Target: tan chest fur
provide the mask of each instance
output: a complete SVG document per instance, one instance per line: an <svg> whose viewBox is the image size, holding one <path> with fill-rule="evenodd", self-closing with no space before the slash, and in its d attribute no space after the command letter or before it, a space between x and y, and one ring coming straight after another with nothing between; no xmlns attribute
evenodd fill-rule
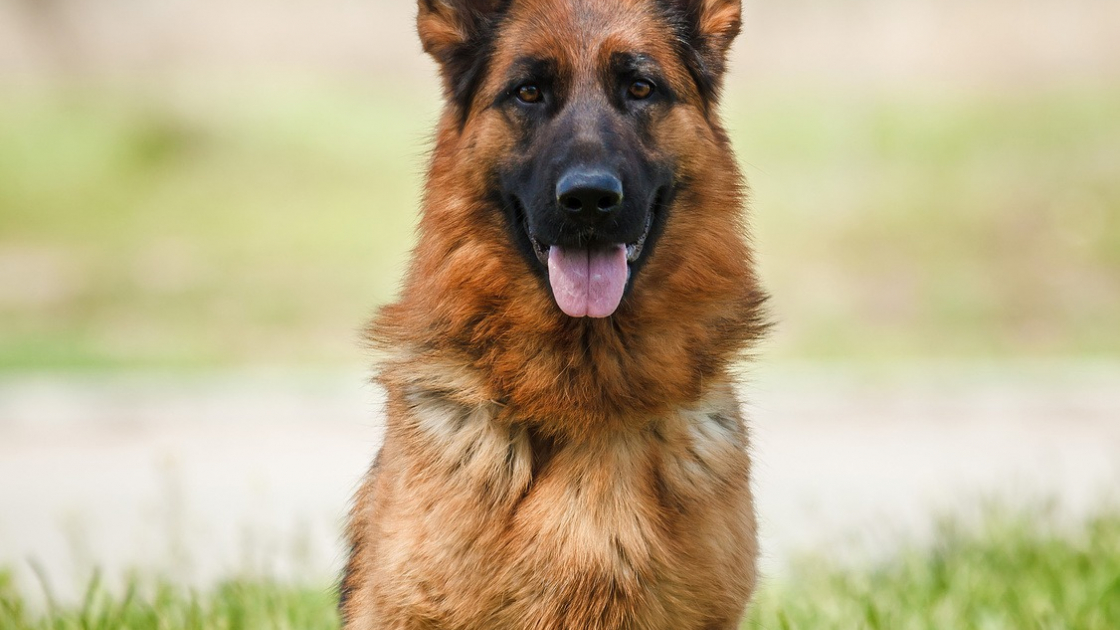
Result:
<svg viewBox="0 0 1120 630"><path fill-rule="evenodd" d="M538 438L526 424L499 421L499 408L491 404L464 406L431 391L413 390L392 405L385 453L360 496L355 520L369 532L357 557L368 556L370 565L361 568L368 589L350 596L365 599L380 618L412 619L400 628L474 628L697 629L734 627L754 580L755 525L750 493L746 430L730 387L719 387L698 404L665 417L627 423L584 442L556 443Z"/></svg>

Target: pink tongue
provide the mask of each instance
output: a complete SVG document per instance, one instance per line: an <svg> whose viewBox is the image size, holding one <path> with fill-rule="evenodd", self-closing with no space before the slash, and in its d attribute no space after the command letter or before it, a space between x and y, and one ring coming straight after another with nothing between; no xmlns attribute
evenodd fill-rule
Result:
<svg viewBox="0 0 1120 630"><path fill-rule="evenodd" d="M620 244L605 249L592 250L554 246L550 248L548 260L549 277L555 299L562 311L569 316L601 318L610 316L617 308L621 300L628 277L628 269L625 246Z"/></svg>

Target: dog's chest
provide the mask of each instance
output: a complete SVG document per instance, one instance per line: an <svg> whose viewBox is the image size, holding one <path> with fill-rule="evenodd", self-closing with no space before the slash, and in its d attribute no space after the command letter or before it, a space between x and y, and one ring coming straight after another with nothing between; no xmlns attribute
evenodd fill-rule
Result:
<svg viewBox="0 0 1120 630"><path fill-rule="evenodd" d="M646 425L582 443L553 446L544 454L525 428L498 425L482 409L469 412L432 400L413 407L415 427L425 432L437 456L423 476L421 494L439 493L422 517L427 524L438 524L438 534L426 527L403 531L411 556L429 557L417 582L423 585L426 616L456 615L460 620L445 619L448 627L515 627L566 628L693 627L691 615L703 614L698 607L680 607L681 600L694 600L730 577L722 567L753 545L753 520L750 512L744 432L732 399L721 399ZM661 621L636 625L638 617ZM522 625L526 618L540 620L534 625ZM475 610L471 621L463 615ZM427 530L425 537L410 534Z"/></svg>

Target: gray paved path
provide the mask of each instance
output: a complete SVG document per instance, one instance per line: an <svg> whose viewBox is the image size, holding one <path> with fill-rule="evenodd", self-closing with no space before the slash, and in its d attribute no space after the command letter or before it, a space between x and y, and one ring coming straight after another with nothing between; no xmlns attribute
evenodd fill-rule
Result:
<svg viewBox="0 0 1120 630"><path fill-rule="evenodd" d="M41 565L63 598L97 565L113 583L131 566L160 571L197 585L249 571L314 580L327 580L342 564L338 533L347 500L378 445L379 394L356 372L338 374L234 375L201 378L141 377L102 379L10 378L0 382L0 565L15 566L20 580L30 580L29 559ZM1071 515L1081 512L1120 489L1120 365L1084 364L1030 368L928 367L888 372L837 366L805 366L757 371L744 389L754 434L755 475L766 568L773 575L795 551L824 547L845 556L888 548L900 537L922 536L933 513L966 509L993 495L1014 502L1054 496Z"/></svg>

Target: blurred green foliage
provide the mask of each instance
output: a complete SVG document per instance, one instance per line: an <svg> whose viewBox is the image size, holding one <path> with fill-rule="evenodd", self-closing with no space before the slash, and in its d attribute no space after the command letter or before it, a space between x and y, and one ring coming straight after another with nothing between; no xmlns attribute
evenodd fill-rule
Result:
<svg viewBox="0 0 1120 630"><path fill-rule="evenodd" d="M913 546L871 567L842 566L829 556L808 556L780 582L764 582L743 629L868 630L1018 630L1030 628L1075 628L1079 630L1112 630L1120 626L1120 513L1105 510L1077 525L1061 524L1046 511L1015 512L992 510L976 525L947 519L931 545ZM0 575L0 628L7 630L176 629L269 629L334 630L338 625L332 588L299 588L256 581L230 582L207 594L188 593L174 586L135 582L123 597L112 594L94 579L81 605L68 607L53 605L44 613L32 610L10 580Z"/></svg>
<svg viewBox="0 0 1120 630"><path fill-rule="evenodd" d="M812 94L747 105L733 116L741 155L747 156L749 177L756 191L755 210L763 272L773 291L775 312L788 335L783 349L797 355L838 357L993 357L1116 356L1120 349L1120 130L1120 91L1069 90L1055 93L869 97L826 100Z"/></svg>
<svg viewBox="0 0 1120 630"><path fill-rule="evenodd" d="M363 361L359 330L376 305L393 298L412 239L430 130L438 107L437 94L422 90L365 89L359 86L249 86L158 92L105 87L48 91L8 90L0 101L0 370L350 364ZM725 118L752 187L755 240L778 327L763 352L773 358L927 358L1116 357L1120 350L1120 88L997 94L835 93L784 88L729 95Z"/></svg>
<svg viewBox="0 0 1120 630"><path fill-rule="evenodd" d="M351 361L360 357L357 332L376 304L392 296L411 240L423 159L425 115L410 104L364 94L292 90L210 95L209 99L158 102L140 94L93 92L0 101L0 268L9 286L0 297L0 366L8 368L186 366Z"/></svg>

